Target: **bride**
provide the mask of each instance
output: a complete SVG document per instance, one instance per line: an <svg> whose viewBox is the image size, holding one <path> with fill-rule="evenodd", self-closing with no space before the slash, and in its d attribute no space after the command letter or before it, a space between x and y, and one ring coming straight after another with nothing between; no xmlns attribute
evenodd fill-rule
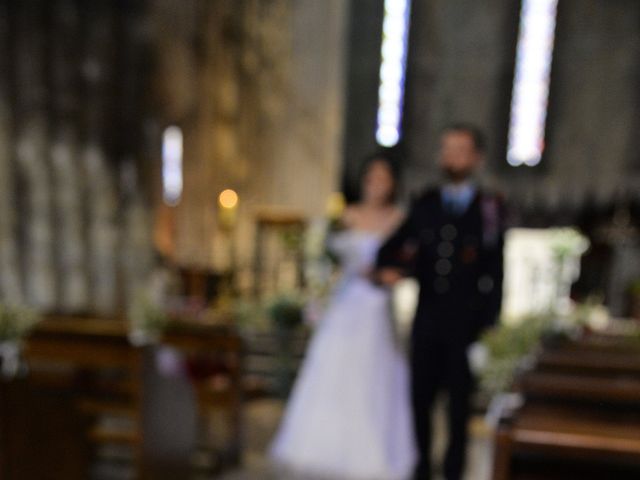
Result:
<svg viewBox="0 0 640 480"><path fill-rule="evenodd" d="M361 202L347 209L343 218L345 229L329 238L329 246L341 260L342 278L313 337L270 453L275 463L296 478L367 480L403 480L410 477L415 462L415 452L409 396L408 369L404 356L397 348L394 338L388 292L370 282L368 277L381 243L402 221L402 213L394 204L396 181L390 161L385 156L375 156L366 165L361 181Z"/></svg>

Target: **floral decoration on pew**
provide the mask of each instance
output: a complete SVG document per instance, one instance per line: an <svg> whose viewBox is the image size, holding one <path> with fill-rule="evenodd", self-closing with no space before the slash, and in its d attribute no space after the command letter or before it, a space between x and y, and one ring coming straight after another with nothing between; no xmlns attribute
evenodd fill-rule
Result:
<svg viewBox="0 0 640 480"><path fill-rule="evenodd" d="M154 296L141 289L134 297L128 310L129 332L129 340L133 345L140 346L157 343L159 342L164 332L170 323L170 318L164 306L158 301L154 299Z"/></svg>
<svg viewBox="0 0 640 480"><path fill-rule="evenodd" d="M630 312L632 318L638 322L640 322L640 278L637 278L630 283L627 290L629 298Z"/></svg>
<svg viewBox="0 0 640 480"><path fill-rule="evenodd" d="M10 378L14 377L19 373L20 367L20 354L22 346L22 341L35 327L42 318L37 311L29 307L21 305L15 305L0 303L0 351L1 373L4 378Z"/></svg>
<svg viewBox="0 0 640 480"><path fill-rule="evenodd" d="M480 345L471 355L471 365L478 375L481 390L491 396L509 391L517 374L534 366L536 354L542 346L548 347L597 332L602 332L609 328L611 321L607 309L603 306L601 297L594 296L580 303L574 303L566 313L542 313L525 316L517 320L503 321L498 326L487 331L481 339Z"/></svg>
<svg viewBox="0 0 640 480"><path fill-rule="evenodd" d="M308 334L307 309L308 298L302 291L290 291L277 293L260 300L241 299L236 303L235 316L241 331L250 351L254 345L261 355L268 355L270 360L262 365L268 365L268 371L260 373L262 384L261 388L265 388L271 393L283 398L287 397L294 381L298 365L297 354L300 344L305 342Z"/></svg>
<svg viewBox="0 0 640 480"><path fill-rule="evenodd" d="M304 316L304 300L300 295L290 294L280 294L275 296L266 303L266 313L273 326L278 330L293 331L303 324Z"/></svg>
<svg viewBox="0 0 640 480"><path fill-rule="evenodd" d="M545 332L549 332L553 323L553 315L531 315L514 324L502 324L484 334L479 349L471 360L472 366L479 376L479 385L482 391L491 396L505 392L509 390L517 373L528 367L532 364L534 355Z"/></svg>

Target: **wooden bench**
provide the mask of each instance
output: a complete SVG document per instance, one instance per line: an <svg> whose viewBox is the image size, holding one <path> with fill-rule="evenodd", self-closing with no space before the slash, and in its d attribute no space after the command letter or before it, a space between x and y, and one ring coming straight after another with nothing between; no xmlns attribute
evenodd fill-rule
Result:
<svg viewBox="0 0 640 480"><path fill-rule="evenodd" d="M25 344L24 355L29 372L27 377L0 385L0 415L2 419L0 451L0 478L25 480L35 478L86 479L92 453L107 445L119 445L129 451L131 468L135 478L161 478L154 474L148 477L149 465L158 462L145 447L146 442L145 405L154 400L146 396L144 370L155 351L154 347L137 348L129 343L126 323L117 320L52 318L41 323ZM208 371L191 379L198 410L203 417L220 412L227 417L230 437L223 450L214 453L228 465L239 463L242 443L241 434L243 343L238 335L228 328L185 324L180 328L172 328L164 336L162 344L177 349L189 363L193 359L207 359ZM22 438L20 421L57 425L63 418L65 432L59 432L66 444L57 443L58 432L34 427L30 441L15 441ZM60 466L59 473L47 466L26 465L36 459L54 457L56 450L69 467ZM56 410L65 410L56 421ZM37 419L29 418L31 408ZM40 409L40 404L51 406Z"/></svg>
<svg viewBox="0 0 640 480"><path fill-rule="evenodd" d="M584 374L578 375L561 371L550 371L542 369L524 373L519 379L517 385L518 390L530 399L553 399L571 401L580 401L603 404L615 404L640 405L640 377L636 378L618 373L606 375L588 372Z"/></svg>
<svg viewBox="0 0 640 480"><path fill-rule="evenodd" d="M579 461L583 460L598 461L603 465L625 464L632 468L633 464L637 466L636 474L640 473L640 415L626 412L604 410L600 411L589 408L561 405L532 404L524 406L510 424L502 424L498 430L495 449L494 480L505 480L513 478L513 460L522 454L537 454L543 457Z"/></svg>
<svg viewBox="0 0 640 480"><path fill-rule="evenodd" d="M199 413L206 420L212 413L221 412L225 414L229 438L222 451L216 452L221 466L234 466L240 463L243 441L242 406L244 398L244 386L243 382L245 350L244 342L239 335L223 328L190 325L186 328L169 330L163 337L163 344L178 349L194 366L198 361L204 362L204 369L198 374L190 376L195 390Z"/></svg>
<svg viewBox="0 0 640 480"><path fill-rule="evenodd" d="M540 355L535 369L521 375L515 385L524 398L524 405L510 416L502 419L496 431L493 480L576 478L640 478L640 351L624 342L617 346L610 342L605 345L591 342L571 342L557 348L544 350Z"/></svg>

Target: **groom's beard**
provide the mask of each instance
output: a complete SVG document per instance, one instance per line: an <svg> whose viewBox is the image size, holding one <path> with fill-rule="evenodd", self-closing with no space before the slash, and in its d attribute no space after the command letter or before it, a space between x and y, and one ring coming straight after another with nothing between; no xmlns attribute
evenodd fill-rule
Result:
<svg viewBox="0 0 640 480"><path fill-rule="evenodd" d="M467 180L471 177L472 172L467 170L457 170L445 167L442 168L442 173L444 177L447 182L456 183L461 183Z"/></svg>

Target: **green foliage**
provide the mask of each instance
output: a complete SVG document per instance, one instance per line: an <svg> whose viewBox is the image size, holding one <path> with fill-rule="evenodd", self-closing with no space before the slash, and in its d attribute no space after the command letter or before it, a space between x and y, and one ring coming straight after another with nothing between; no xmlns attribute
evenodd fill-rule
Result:
<svg viewBox="0 0 640 480"><path fill-rule="evenodd" d="M303 311L304 305L302 300L296 296L284 294L277 296L269 302L266 309L268 317L277 328L288 330L292 330L303 324Z"/></svg>
<svg viewBox="0 0 640 480"><path fill-rule="evenodd" d="M9 305L0 303L0 341L16 341L27 335L41 319L38 313L32 309L23 306Z"/></svg>
<svg viewBox="0 0 640 480"><path fill-rule="evenodd" d="M631 282L629 286L629 293L633 295L640 295L640 278Z"/></svg>
<svg viewBox="0 0 640 480"><path fill-rule="evenodd" d="M487 351L487 361L480 373L480 387L489 394L495 394L509 389L518 370L537 348L542 338L552 330L552 316L528 316L516 325L507 325L503 324L487 332L481 340Z"/></svg>
<svg viewBox="0 0 640 480"><path fill-rule="evenodd" d="M134 330L138 330L150 333L160 333L164 331L170 322L170 318L164 308L156 302L153 301L150 296L144 293L140 293L134 299L129 311L129 319Z"/></svg>
<svg viewBox="0 0 640 480"><path fill-rule="evenodd" d="M280 235L281 240L284 247L287 251L294 252L299 251L302 245L303 239L303 234L296 229L289 228L282 231Z"/></svg>
<svg viewBox="0 0 640 480"><path fill-rule="evenodd" d="M303 323L304 315L303 316L305 302L302 294L288 293L281 293L262 301L247 299L237 299L234 304L233 310L240 328L249 331L259 331L263 332L272 331L274 328L278 330L294 330Z"/></svg>
<svg viewBox="0 0 640 480"><path fill-rule="evenodd" d="M233 307L233 311L238 325L241 329L251 331L268 331L270 326L266 316L264 306L259 302L250 300L248 299L240 298L235 300Z"/></svg>
<svg viewBox="0 0 640 480"><path fill-rule="evenodd" d="M589 247L589 240L575 228L568 227L556 229L551 247L554 255L558 259L562 259L570 255L582 255Z"/></svg>

